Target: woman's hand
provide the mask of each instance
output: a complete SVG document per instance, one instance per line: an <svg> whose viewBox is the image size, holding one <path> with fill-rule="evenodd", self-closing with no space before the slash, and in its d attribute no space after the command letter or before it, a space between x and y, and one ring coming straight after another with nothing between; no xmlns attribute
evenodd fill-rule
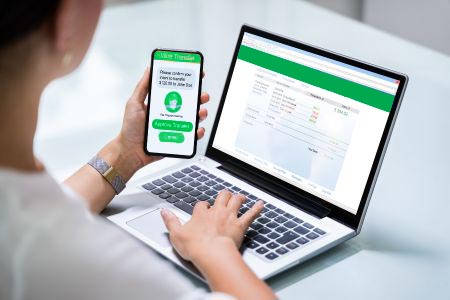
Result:
<svg viewBox="0 0 450 300"><path fill-rule="evenodd" d="M195 205L192 217L188 222L182 225L176 216L168 210L162 209L161 214L168 230L171 242L175 249L184 259L192 261L206 279L212 290L227 293L238 299L274 300L276 297L268 285L257 277L253 271L247 266L238 250L242 242L244 234L250 225L263 209L263 201L258 201L242 216L238 217L238 211L245 198L241 195L232 194L228 191L222 191L218 196L213 206L209 207L209 202L199 202Z"/></svg>
<svg viewBox="0 0 450 300"><path fill-rule="evenodd" d="M145 102L148 92L150 72L148 67L143 76L137 85L132 95L126 105L122 127L120 133L114 142L118 144L117 147L122 153L122 157L126 159L125 163L134 170L123 170L124 176L131 171L133 173L142 167L154 161L161 159L162 157L149 156L143 152L144 144L145 126L147 111L147 105ZM202 107L199 111L199 120L202 121L206 119L208 113L207 109ZM206 104L209 100L209 94L205 93L201 93L201 104ZM197 131L198 140L204 137L205 129L201 126Z"/></svg>
<svg viewBox="0 0 450 300"><path fill-rule="evenodd" d="M186 224L182 225L176 216L168 210L162 210L161 213L164 221L169 232L170 239L174 247L183 258L191 261L195 264L197 260L202 258L206 252L213 252L221 248L224 244L232 242L236 250L240 247L244 234L263 208L263 202L259 201L243 215L238 218L238 211L246 197L239 194L233 194L226 190L220 192L212 208L207 201L199 202L195 205L191 219Z"/></svg>

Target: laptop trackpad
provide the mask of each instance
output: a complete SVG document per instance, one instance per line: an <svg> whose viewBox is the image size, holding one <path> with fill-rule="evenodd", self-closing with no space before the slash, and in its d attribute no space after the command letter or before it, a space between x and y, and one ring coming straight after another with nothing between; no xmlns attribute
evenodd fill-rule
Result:
<svg viewBox="0 0 450 300"><path fill-rule="evenodd" d="M168 235L168 232L160 214L160 209L156 209L136 218L127 222L127 225L138 231L145 236L153 241L157 242L161 246L166 248L170 248L171 246Z"/></svg>

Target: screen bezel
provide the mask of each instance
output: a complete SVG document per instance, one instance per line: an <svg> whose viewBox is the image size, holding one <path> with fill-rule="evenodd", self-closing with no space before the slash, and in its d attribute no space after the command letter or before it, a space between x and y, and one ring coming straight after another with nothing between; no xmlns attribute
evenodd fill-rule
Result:
<svg viewBox="0 0 450 300"><path fill-rule="evenodd" d="M152 51L151 56L149 84L147 105L145 126L144 139L144 146L143 144L144 151L147 155L189 159L196 155L197 147L197 139L198 141L197 133L199 122L199 117L198 112L200 108L201 102L202 81L203 73L203 65L204 59L203 54L199 51L182 50L176 49L157 48ZM200 69L198 83L198 91L196 111L197 111L195 122L194 140L192 152L190 155L173 154L165 153L153 152L147 149L147 145L149 125L149 120L151 104L151 97L153 72L154 56L157 51L163 51L174 52L187 53L198 54L200 57Z"/></svg>
<svg viewBox="0 0 450 300"><path fill-rule="evenodd" d="M240 166L248 171L256 174L263 173L267 180L281 185L290 191L298 195L300 199L307 198L320 205L327 208L330 212L328 216L341 222L356 230L359 230L374 186L395 120L408 79L406 75L389 70L376 66L339 54L284 37L259 29L244 24L241 29L224 87L214 123L206 151L206 156L219 162L229 162ZM213 143L233 73L237 57L244 33L249 33L306 51L345 63L360 68L392 78L399 81L399 86L380 141L361 199L356 215L350 212L308 192L292 185L251 165L213 147Z"/></svg>

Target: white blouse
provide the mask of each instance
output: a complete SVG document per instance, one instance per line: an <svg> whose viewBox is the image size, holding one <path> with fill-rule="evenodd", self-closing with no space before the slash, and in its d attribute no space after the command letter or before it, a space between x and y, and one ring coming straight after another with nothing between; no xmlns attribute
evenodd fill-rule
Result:
<svg viewBox="0 0 450 300"><path fill-rule="evenodd" d="M233 299L221 293L209 293L195 287L170 264L113 225L90 213L84 201L78 197L68 188L57 183L47 172L32 173L22 173L10 170L0 169L0 299L32 299L36 300L69 299L94 299L98 300L131 299L181 299L185 300L202 299Z"/></svg>

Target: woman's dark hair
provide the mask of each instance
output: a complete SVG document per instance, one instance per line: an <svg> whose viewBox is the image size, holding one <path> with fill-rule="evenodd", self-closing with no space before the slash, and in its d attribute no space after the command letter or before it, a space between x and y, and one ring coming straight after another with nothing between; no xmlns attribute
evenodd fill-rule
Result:
<svg viewBox="0 0 450 300"><path fill-rule="evenodd" d="M61 0L0 0L0 49L18 40L34 30L38 29L44 22L53 17L60 1Z"/></svg>

